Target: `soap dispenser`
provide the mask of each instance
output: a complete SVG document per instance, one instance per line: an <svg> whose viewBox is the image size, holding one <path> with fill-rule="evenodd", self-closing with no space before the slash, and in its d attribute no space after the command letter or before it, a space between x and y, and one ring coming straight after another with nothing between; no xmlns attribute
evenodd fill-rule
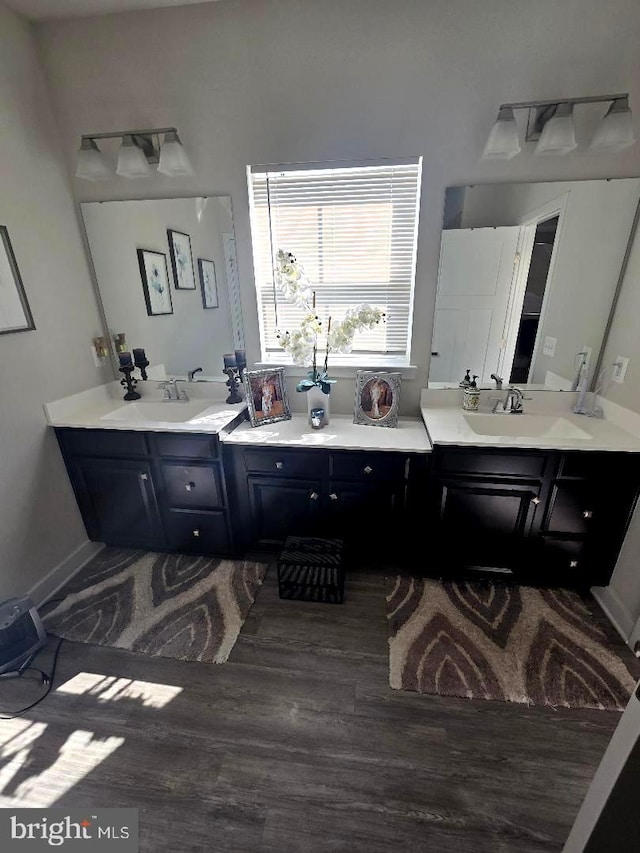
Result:
<svg viewBox="0 0 640 853"><path fill-rule="evenodd" d="M460 381L459 386L461 388L466 388L470 386L471 384L470 369L467 369L464 378Z"/></svg>
<svg viewBox="0 0 640 853"><path fill-rule="evenodd" d="M477 386L476 379L477 381L478 376L474 374L468 386L464 388L462 407L466 411L477 412L479 407L480 394L480 390Z"/></svg>

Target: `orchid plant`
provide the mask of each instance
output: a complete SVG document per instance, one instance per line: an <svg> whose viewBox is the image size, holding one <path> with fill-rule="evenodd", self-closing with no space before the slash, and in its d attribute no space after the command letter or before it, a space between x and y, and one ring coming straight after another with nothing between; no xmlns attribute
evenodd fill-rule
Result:
<svg viewBox="0 0 640 853"><path fill-rule="evenodd" d="M277 330L277 337L282 348L292 356L295 365L307 365L311 362L313 367L295 389L302 393L317 385L325 394L329 394L334 380L328 378L328 359L330 353L350 353L355 333L364 329L371 329L386 317L382 310L364 303L347 311L344 320L334 323L329 316L326 326L316 313L316 294L302 266L292 253L279 250L276 255L275 278L276 285L285 298L304 311L298 330L292 332ZM319 349L324 348L324 360L322 370L318 369L317 354Z"/></svg>

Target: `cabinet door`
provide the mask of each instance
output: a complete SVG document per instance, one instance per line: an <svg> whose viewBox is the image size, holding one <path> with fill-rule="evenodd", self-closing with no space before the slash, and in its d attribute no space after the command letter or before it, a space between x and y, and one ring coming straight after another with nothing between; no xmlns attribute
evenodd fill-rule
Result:
<svg viewBox="0 0 640 853"><path fill-rule="evenodd" d="M459 480L442 480L438 485L437 496L441 543L443 560L448 560L460 566L519 569L525 568L527 561L525 537L528 535L539 500L537 484L498 484Z"/></svg>
<svg viewBox="0 0 640 853"><path fill-rule="evenodd" d="M593 525L594 519L598 520L600 506L596 496L595 484L586 480L569 480L555 482L552 487L548 509L546 513L542 528L545 533L556 534L567 534L575 536L581 536L587 534Z"/></svg>
<svg viewBox="0 0 640 853"><path fill-rule="evenodd" d="M98 459L74 459L73 467L76 490L90 538L113 545L125 546L158 547L164 543L150 465L145 461Z"/></svg>
<svg viewBox="0 0 640 853"><path fill-rule="evenodd" d="M402 487L392 483L381 484L331 481L329 487L327 508L328 512L327 520L333 535L357 539L367 531L370 532L372 525L396 524L402 496Z"/></svg>
<svg viewBox="0 0 640 853"><path fill-rule="evenodd" d="M308 535L316 531L321 497L321 480L296 480L284 478L273 478L248 476L248 482L251 517L251 529L249 533L249 541L267 545L281 543L290 535Z"/></svg>

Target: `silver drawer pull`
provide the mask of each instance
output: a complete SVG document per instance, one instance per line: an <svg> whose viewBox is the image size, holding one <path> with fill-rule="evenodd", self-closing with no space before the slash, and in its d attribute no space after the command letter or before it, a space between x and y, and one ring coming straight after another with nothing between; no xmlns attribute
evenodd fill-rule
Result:
<svg viewBox="0 0 640 853"><path fill-rule="evenodd" d="M275 464L276 468L280 470L283 469L284 465L284 463L280 461L277 461Z"/></svg>
<svg viewBox="0 0 640 853"><path fill-rule="evenodd" d="M583 518L588 519L592 518L593 516L593 512L588 510L584 510L582 514Z"/></svg>
<svg viewBox="0 0 640 853"><path fill-rule="evenodd" d="M373 469L368 464L363 470L365 474L369 474L373 472Z"/></svg>
<svg viewBox="0 0 640 853"><path fill-rule="evenodd" d="M570 560L569 565L570 568L576 568L578 565L578 560Z"/></svg>
<svg viewBox="0 0 640 853"><path fill-rule="evenodd" d="M541 500L539 497L534 497L531 502L535 505L538 506L536 505L540 504Z"/></svg>
<svg viewBox="0 0 640 853"><path fill-rule="evenodd" d="M188 492L192 491L195 487L195 482L191 481L185 484L185 490Z"/></svg>
<svg viewBox="0 0 640 853"><path fill-rule="evenodd" d="M314 501L317 501L319 496L317 492L314 491L310 493L310 499Z"/></svg>
<svg viewBox="0 0 640 853"><path fill-rule="evenodd" d="M143 481L148 481L148 475L145 473L140 473L140 480Z"/></svg>
<svg viewBox="0 0 640 853"><path fill-rule="evenodd" d="M192 532L193 537L195 538L199 538L200 536L200 530L198 529L194 529Z"/></svg>
<svg viewBox="0 0 640 853"><path fill-rule="evenodd" d="M338 499L338 495L335 493L330 493L329 498L330 496L330 500L335 501L339 500Z"/></svg>

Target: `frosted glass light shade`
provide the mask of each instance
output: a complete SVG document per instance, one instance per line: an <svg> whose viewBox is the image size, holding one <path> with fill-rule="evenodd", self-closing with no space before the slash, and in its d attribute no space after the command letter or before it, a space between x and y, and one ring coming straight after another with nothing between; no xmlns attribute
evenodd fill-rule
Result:
<svg viewBox="0 0 640 853"><path fill-rule="evenodd" d="M171 176L190 175L194 173L187 155L177 133L172 131L164 135L164 140L161 146L158 171L166 175Z"/></svg>
<svg viewBox="0 0 640 853"><path fill-rule="evenodd" d="M617 152L634 144L636 140L633 127L632 114L628 102L628 98L621 98L613 102L596 130L590 145L591 150L606 152Z"/></svg>
<svg viewBox="0 0 640 853"><path fill-rule="evenodd" d="M559 104L554 114L545 124L535 149L535 155L564 155L577 147L573 117L573 104Z"/></svg>
<svg viewBox="0 0 640 853"><path fill-rule="evenodd" d="M482 155L483 159L510 159L517 155L521 150L518 137L518 130L512 108L499 109L498 117L491 130Z"/></svg>
<svg viewBox="0 0 640 853"><path fill-rule="evenodd" d="M93 181L104 180L112 178L113 172L109 164L93 139L82 139L81 146L78 152L76 174L77 177Z"/></svg>
<svg viewBox="0 0 640 853"><path fill-rule="evenodd" d="M146 177L152 174L152 170L142 149L136 145L131 135L124 135L119 153L117 167L116 171L118 175L130 178Z"/></svg>

